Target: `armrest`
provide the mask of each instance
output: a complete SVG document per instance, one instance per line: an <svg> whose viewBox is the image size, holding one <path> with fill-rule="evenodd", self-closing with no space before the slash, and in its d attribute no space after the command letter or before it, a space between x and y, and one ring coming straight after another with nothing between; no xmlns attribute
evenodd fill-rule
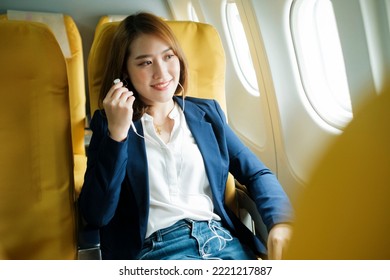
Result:
<svg viewBox="0 0 390 280"><path fill-rule="evenodd" d="M102 259L100 247L100 242L99 229L95 227L92 227L86 223L84 219L81 217L80 213L81 212L77 211L78 226L78 260L100 260ZM77 205L77 210L78 210L78 203Z"/></svg>
<svg viewBox="0 0 390 280"><path fill-rule="evenodd" d="M246 187L236 182L236 191L239 210L239 217L246 225L261 241L267 247L268 232L267 228L262 219L260 214L257 209L256 205L250 197Z"/></svg>
<svg viewBox="0 0 390 280"><path fill-rule="evenodd" d="M100 244L98 240L96 240L96 235L97 237L99 233L97 229L92 229L84 228L81 233L79 230L78 247L78 260L100 260L102 259L100 247Z"/></svg>
<svg viewBox="0 0 390 280"><path fill-rule="evenodd" d="M92 134L92 132L90 128L86 127L85 129L84 140L85 146L85 150L88 151L88 148L91 140Z"/></svg>

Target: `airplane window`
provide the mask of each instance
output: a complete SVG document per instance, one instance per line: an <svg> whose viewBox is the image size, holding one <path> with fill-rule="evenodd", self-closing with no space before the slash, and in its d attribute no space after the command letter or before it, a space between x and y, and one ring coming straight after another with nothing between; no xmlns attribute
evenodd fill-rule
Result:
<svg viewBox="0 0 390 280"><path fill-rule="evenodd" d="M293 41L302 82L307 97L313 107L320 117L329 124L337 128L341 129L347 125L352 118L352 110L349 90L346 75L344 61L332 4L330 0L294 0L291 11L291 29Z"/></svg>
<svg viewBox="0 0 390 280"><path fill-rule="evenodd" d="M253 64L252 59L250 52L248 43L243 26L236 3L228 1L226 5L226 19L228 30L229 30L230 40L233 47L232 49L234 53L233 57L237 71L242 83L249 92L255 96L259 96L259 91L256 74Z"/></svg>

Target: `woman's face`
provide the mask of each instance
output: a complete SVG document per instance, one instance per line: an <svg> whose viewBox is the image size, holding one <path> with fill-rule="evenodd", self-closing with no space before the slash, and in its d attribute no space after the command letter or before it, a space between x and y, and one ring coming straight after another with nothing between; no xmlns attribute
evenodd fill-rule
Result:
<svg viewBox="0 0 390 280"><path fill-rule="evenodd" d="M139 96L145 104L152 106L161 103L165 103L171 101L179 82L180 72L180 63L178 58L167 43L156 36L143 34L134 40L130 47L131 49L131 54L127 62L127 70L131 81Z"/></svg>

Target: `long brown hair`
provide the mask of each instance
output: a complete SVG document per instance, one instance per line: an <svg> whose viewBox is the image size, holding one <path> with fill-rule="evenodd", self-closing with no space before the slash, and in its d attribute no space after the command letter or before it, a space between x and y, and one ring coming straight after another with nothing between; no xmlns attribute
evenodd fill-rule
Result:
<svg viewBox="0 0 390 280"><path fill-rule="evenodd" d="M99 108L103 109L102 102L111 87L114 79L119 78L126 81L128 83L127 87L132 90L136 98L133 107L134 111L133 120L136 120L142 117L148 107L146 104L141 101L128 76L127 67L127 61L130 54L132 42L143 34L151 34L157 36L168 44L178 58L180 63L180 73L179 82L183 88L183 90L179 85L175 91L175 95L184 94L187 92L188 84L188 71L187 62L183 51L178 41L173 32L166 22L153 14L143 12L137 14L131 15L125 18L118 26L115 32L108 58L107 67L103 76L99 99Z"/></svg>

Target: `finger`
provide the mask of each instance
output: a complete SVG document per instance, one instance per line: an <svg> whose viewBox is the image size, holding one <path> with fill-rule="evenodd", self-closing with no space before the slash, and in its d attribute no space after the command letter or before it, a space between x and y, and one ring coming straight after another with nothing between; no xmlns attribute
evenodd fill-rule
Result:
<svg viewBox="0 0 390 280"><path fill-rule="evenodd" d="M133 104L135 100L135 98L132 94L127 100L126 103L130 106L132 107L130 108L133 108Z"/></svg>
<svg viewBox="0 0 390 280"><path fill-rule="evenodd" d="M127 101L131 98L129 97L133 97L133 92L131 91L125 91L127 92L123 92L121 98L121 99L125 99Z"/></svg>
<svg viewBox="0 0 390 280"><path fill-rule="evenodd" d="M126 90L128 89L122 88L121 89L117 89L111 96L106 96L103 101L103 104L105 104L108 106L114 107L120 104L122 104L128 106L130 105L131 106L135 99L133 96L133 92ZM128 104L126 103L130 102L130 104ZM133 97L132 99L130 98Z"/></svg>
<svg viewBox="0 0 390 280"><path fill-rule="evenodd" d="M282 258L283 247L282 244L278 243L277 244L273 244L272 257L273 260L281 260Z"/></svg>
<svg viewBox="0 0 390 280"><path fill-rule="evenodd" d="M119 103L121 107L126 107L130 110L133 111L133 104L135 100L135 97L133 96L128 96L130 97L121 99L120 103Z"/></svg>
<svg viewBox="0 0 390 280"><path fill-rule="evenodd" d="M122 82L118 79L116 79L112 86L109 90L106 96L111 97L113 96L116 90L122 88L126 88L124 87L123 86L123 82Z"/></svg>
<svg viewBox="0 0 390 280"><path fill-rule="evenodd" d="M268 258L269 260L273 260L274 258L274 250L272 242L269 239L267 243L268 254Z"/></svg>
<svg viewBox="0 0 390 280"><path fill-rule="evenodd" d="M115 100L119 100L123 98L123 96L127 96L127 92L129 92L130 91L126 88L124 87L120 87L118 88L114 88L112 92L109 96L110 99Z"/></svg>
<svg viewBox="0 0 390 280"><path fill-rule="evenodd" d="M133 92L127 90L125 91L119 91L115 93L112 100L118 102L126 103L129 99L129 98L133 96Z"/></svg>
<svg viewBox="0 0 390 280"><path fill-rule="evenodd" d="M132 107L135 100L135 97L134 97L132 92L128 91L127 92L123 92L120 98L113 100L112 101L113 104L115 104L120 107L127 107L132 110Z"/></svg>

